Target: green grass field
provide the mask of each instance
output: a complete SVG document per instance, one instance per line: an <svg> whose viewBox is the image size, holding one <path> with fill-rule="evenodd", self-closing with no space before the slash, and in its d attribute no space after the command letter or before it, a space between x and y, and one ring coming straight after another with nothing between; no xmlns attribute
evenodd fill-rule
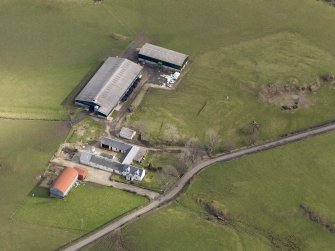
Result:
<svg viewBox="0 0 335 251"><path fill-rule="evenodd" d="M100 137L103 130L103 124L96 121L90 118L85 118L85 119L81 121L72 128L67 139L68 142L71 143L81 142L84 143L95 141Z"/></svg>
<svg viewBox="0 0 335 251"><path fill-rule="evenodd" d="M47 166L49 160L59 145L65 138L69 130L64 123L59 122L33 121L15 121L2 119L0 125L0 209L0 225L0 250L52 250L96 227L146 202L145 198L117 190L107 188L84 186L76 188L65 201L46 198L46 190L42 190L42 194L36 192L37 177L43 173ZM43 197L30 197L33 192Z"/></svg>
<svg viewBox="0 0 335 251"><path fill-rule="evenodd" d="M57 148L59 143L64 140L68 130L66 126L62 123L56 122L30 121L14 121L1 119L0 124L0 196L0 222L1 226L0 231L0 250L51 250L63 243L80 235L79 231L65 231L55 228L30 224L14 220L14 216L17 211L25 202L29 193L33 189L37 182L36 177L43 173L52 154Z"/></svg>
<svg viewBox="0 0 335 251"><path fill-rule="evenodd" d="M217 151L221 151L229 145L247 145L250 137L242 133L254 119L261 124L261 130L257 140L262 141L333 119L334 91L332 86L325 85L315 94L308 95L310 106L291 112L286 112L272 104L261 100L258 95L261 86L269 82L284 81L295 78L302 84L312 82L319 74L335 71L335 50L331 44L335 41L334 32L330 35L319 27L327 27L329 23L335 22L335 9L315 0L295 1L269 1L259 0L250 2L226 0L224 1L213 1L207 6L203 6L203 1L182 1L177 9L171 2L163 4L159 3L146 6L152 13L145 18L160 20L155 25L147 24L148 33L153 35L159 44L187 53L191 55L191 68L175 92L151 89L135 113L127 123L140 122L150 136L152 142L162 142L166 125L174 124L184 139L194 136L198 137L205 144L207 140L206 131L210 128L218 132L222 140ZM167 37L160 35L169 29ZM154 10L159 4L163 5L160 10ZM189 21L184 21L185 15ZM159 26L160 21L165 25ZM335 28L329 27L332 32Z"/></svg>
<svg viewBox="0 0 335 251"><path fill-rule="evenodd" d="M0 97L2 101L0 107L0 114L4 117L25 118L36 117L42 119L62 119L67 116L62 106L67 97L99 64L105 58L110 55L118 55L132 39L116 40L111 37L114 32L129 36L133 35L133 30L124 29L118 22L118 18L113 16L114 11L125 14L121 6L116 6L111 13L105 6L94 5L92 1L53 1L49 0L27 1L10 1L0 0L1 13L0 18L1 25L0 30L0 52L1 56L0 69ZM130 18L135 16L129 13ZM136 27L135 21L132 27Z"/></svg>
<svg viewBox="0 0 335 251"><path fill-rule="evenodd" d="M14 216L17 220L32 224L43 225L58 228L77 230L85 232L90 231L119 216L146 203L148 199L136 195L107 187L94 187L88 183L75 188L71 192L68 197L63 200L50 198L47 189L39 188L34 189L34 197L30 197L18 211Z"/></svg>
<svg viewBox="0 0 335 251"><path fill-rule="evenodd" d="M311 221L300 207L301 204L310 209L331 225L335 225L335 201L332 196L335 186L333 181L335 158L333 152L334 148L335 132L268 151L210 167L195 178L190 187L178 201L139 220L124 228L120 239L125 250L297 250L333 250L335 243L334 235L318 224ZM225 224L215 219L205 208L206 204L219 211L229 221ZM108 240L114 240L112 234L94 245L90 250L98 250L102 247L106 247Z"/></svg>
<svg viewBox="0 0 335 251"><path fill-rule="evenodd" d="M208 126L219 132L222 142L218 150L223 150L226 144L235 145L247 144L248 138L240 133L253 120L257 120L261 125L260 141L334 118L334 89L325 85L315 94L309 96L311 106L294 112L283 112L273 105L259 100L257 93L263 82L297 78L300 83L312 81L319 73L335 70L335 39L335 9L315 0L257 0L248 2L239 0L210 0L209 5L200 0L170 1L144 0L106 0L101 4L95 4L90 0L38 0L34 1L0 0L0 101L0 118L20 119L15 121L0 119L0 212L0 250L51 250L80 235L84 231L59 229L50 226L30 224L13 218L15 214L22 206L37 183L35 176L41 173L60 142L65 139L68 130L62 123L41 121L47 120L64 120L68 115L67 105L71 104L71 99L106 56L119 55L138 34L146 35L159 45L187 53L191 56L191 69L176 91L149 90L129 122L141 121L153 142L160 142L162 132L167 124L174 124L184 137L196 136L205 143ZM333 241L311 224L306 227L306 235L316 234L306 246L327 249ZM280 218L267 216L263 221L272 219L275 231L279 231ZM313 192L317 184L312 180L303 184L309 192ZM322 199L331 201L331 195L326 193L324 197L317 193L315 200ZM270 243L257 235L257 241L268 247ZM240 231L239 238L251 239L247 233ZM193 205L185 196L183 204L189 208ZM325 207L317 209L330 218ZM306 199L306 203L313 207L318 203ZM186 214L177 203L175 211ZM217 227L216 223L204 222L205 226ZM325 241L325 247L317 246L323 237ZM298 236L304 244L308 242L302 234ZM233 237L217 237L221 240L232 240ZM331 170L326 170L325 177L330 177ZM249 193L259 191L250 187ZM34 119L40 121L25 121L21 119ZM232 203L232 212L238 214ZM272 177L275 171L271 171L267 176ZM183 248L183 243L173 242ZM306 223L296 222L304 227ZM164 236L157 232L156 236Z"/></svg>

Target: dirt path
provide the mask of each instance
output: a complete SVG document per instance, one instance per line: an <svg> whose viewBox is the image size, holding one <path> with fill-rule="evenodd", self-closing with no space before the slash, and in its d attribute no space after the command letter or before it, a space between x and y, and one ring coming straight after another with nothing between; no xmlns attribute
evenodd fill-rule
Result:
<svg viewBox="0 0 335 251"><path fill-rule="evenodd" d="M106 121L105 132L106 136L111 137L110 130L111 132L111 128L109 123L107 122L109 121Z"/></svg>
<svg viewBox="0 0 335 251"><path fill-rule="evenodd" d="M245 156L245 155L252 154L270 149L291 143L321 134L323 134L335 130L335 122L321 127L311 129L307 131L301 132L294 135L275 140L261 145L243 149L238 151L223 155L210 159L204 161L198 164L187 172L175 185L168 193L157 198L146 206L135 210L113 221L73 242L59 249L69 251L78 250L93 242L103 236L114 230L119 228L145 214L166 204L175 198L196 174L205 168L216 163L227 161Z"/></svg>

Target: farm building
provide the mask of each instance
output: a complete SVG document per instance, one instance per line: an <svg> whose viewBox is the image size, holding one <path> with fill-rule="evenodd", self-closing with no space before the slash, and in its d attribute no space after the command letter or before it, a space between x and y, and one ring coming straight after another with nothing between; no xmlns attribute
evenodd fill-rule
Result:
<svg viewBox="0 0 335 251"><path fill-rule="evenodd" d="M120 133L120 137L131 140L136 135L136 131L130 129L125 127L122 127Z"/></svg>
<svg viewBox="0 0 335 251"><path fill-rule="evenodd" d="M122 164L131 164L138 153L140 149L140 147L136 146L132 146L131 148L126 154L122 162Z"/></svg>
<svg viewBox="0 0 335 251"><path fill-rule="evenodd" d="M133 159L134 162L141 163L145 156L146 152L146 150L144 149L140 149L137 153L135 157Z"/></svg>
<svg viewBox="0 0 335 251"><path fill-rule="evenodd" d="M109 57L90 80L80 93L75 100L75 104L82 106L88 109L89 111L94 112L100 117L107 118L108 116L120 102L122 99L126 98L139 81L142 68L141 66L127 59L121 58Z"/></svg>
<svg viewBox="0 0 335 251"><path fill-rule="evenodd" d="M127 180L136 181L140 181L144 178L145 174L145 170L141 168L135 167L131 165L127 164L118 163L111 159L104 156L99 155L87 152L81 152L80 157L80 163L89 166L103 170L120 175L124 176Z"/></svg>
<svg viewBox="0 0 335 251"><path fill-rule="evenodd" d="M123 170L123 165L120 163L114 161L113 159L103 156L87 152L81 152L80 157L80 163L89 166L100 169L106 171L122 175L121 174Z"/></svg>
<svg viewBox="0 0 335 251"><path fill-rule="evenodd" d="M82 181L86 179L88 175L88 170L86 168L78 167L74 167L74 168L78 173L78 180L81 180Z"/></svg>
<svg viewBox="0 0 335 251"><path fill-rule="evenodd" d="M70 167L66 167L57 178L52 185L49 190L50 194L51 197L62 198L66 197L69 192L78 179L78 173L76 169Z"/></svg>
<svg viewBox="0 0 335 251"><path fill-rule="evenodd" d="M124 143L120 141L116 140L106 137L102 137L100 141L102 149L103 148L107 148L110 150L117 152L125 153L132 148L132 145Z"/></svg>
<svg viewBox="0 0 335 251"><path fill-rule="evenodd" d="M120 152L125 154L123 160L122 159L122 164L130 164L134 161L138 162L139 163L141 162L144 156L146 151L143 149L137 146L121 142L121 141L116 140L106 137L102 137L100 143L101 141L101 147L104 148L108 148L108 149L116 152Z"/></svg>
<svg viewBox="0 0 335 251"><path fill-rule="evenodd" d="M126 165L122 173L123 176L126 177L127 180L132 181L142 181L145 175L145 171L144 169L135 167L131 165L128 165L127 167Z"/></svg>
<svg viewBox="0 0 335 251"><path fill-rule="evenodd" d="M138 60L141 61L151 64L158 65L160 65L171 70L180 72L184 68L188 61L189 56L175 51L147 43L140 49L138 56Z"/></svg>

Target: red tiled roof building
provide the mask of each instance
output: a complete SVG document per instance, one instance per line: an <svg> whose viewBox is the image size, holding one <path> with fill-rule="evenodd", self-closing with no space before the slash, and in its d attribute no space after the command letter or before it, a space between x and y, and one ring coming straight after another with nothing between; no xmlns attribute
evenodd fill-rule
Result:
<svg viewBox="0 0 335 251"><path fill-rule="evenodd" d="M73 168L69 167L66 167L57 178L52 185L49 190L50 194L50 196L60 198L65 198L77 180L79 175L77 170Z"/></svg>

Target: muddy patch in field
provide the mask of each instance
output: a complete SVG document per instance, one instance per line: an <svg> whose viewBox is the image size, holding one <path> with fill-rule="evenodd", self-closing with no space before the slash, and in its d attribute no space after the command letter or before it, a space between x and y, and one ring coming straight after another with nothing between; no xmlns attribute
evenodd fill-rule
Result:
<svg viewBox="0 0 335 251"><path fill-rule="evenodd" d="M292 79L285 82L280 81L274 82L269 82L263 85L258 93L259 98L264 102L272 103L278 107L283 110L294 110L300 108L307 108L313 105L311 101L310 94L317 93L322 86L325 85L335 86L335 77L332 73L328 73L319 76L309 83L305 84L299 83L299 81L295 79Z"/></svg>
<svg viewBox="0 0 335 251"><path fill-rule="evenodd" d="M310 94L318 91L321 86L321 83L318 77L317 79L310 83L305 85L300 85L297 80L293 80L282 83L283 82L268 83L262 86L260 91L259 96L262 101L268 102L274 104L284 110L294 110L300 108L309 108L312 104L309 95Z"/></svg>

